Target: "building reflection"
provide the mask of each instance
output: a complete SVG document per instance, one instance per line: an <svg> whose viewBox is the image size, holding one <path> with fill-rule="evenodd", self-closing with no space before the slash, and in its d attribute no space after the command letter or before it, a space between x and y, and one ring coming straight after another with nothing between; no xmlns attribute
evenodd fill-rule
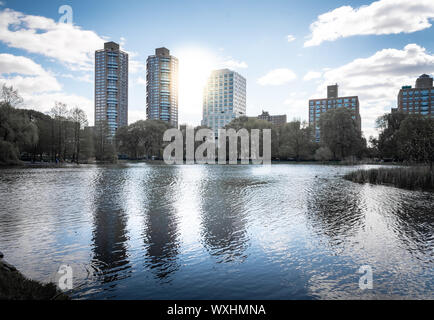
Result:
<svg viewBox="0 0 434 320"><path fill-rule="evenodd" d="M179 269L179 264L177 260L179 253L179 241L178 220L174 204L176 200L179 169L175 166L168 166L163 170L158 167L151 167L152 172L149 175L147 182L145 186L147 195L144 238L145 246L145 266L151 270L160 281L170 282L170 276Z"/></svg>
<svg viewBox="0 0 434 320"><path fill-rule="evenodd" d="M99 171L94 180L94 200L93 217L94 225L92 242L93 240L93 257L91 265L103 283L112 283L118 280L129 277L127 270L131 267L129 263L127 251L127 218L123 209L123 187L126 181L123 170L119 169L110 169L104 168ZM111 287L116 286L113 283Z"/></svg>
<svg viewBox="0 0 434 320"><path fill-rule="evenodd" d="M216 257L218 263L237 262L242 262L247 256L245 252L248 246L248 238L246 230L246 212L243 201L243 189L249 186L249 181L240 181L230 177L224 177L217 172L215 179L211 177L203 181L202 188L202 211L201 215L202 225L201 236L205 247L211 255ZM220 166L208 170L222 170Z"/></svg>

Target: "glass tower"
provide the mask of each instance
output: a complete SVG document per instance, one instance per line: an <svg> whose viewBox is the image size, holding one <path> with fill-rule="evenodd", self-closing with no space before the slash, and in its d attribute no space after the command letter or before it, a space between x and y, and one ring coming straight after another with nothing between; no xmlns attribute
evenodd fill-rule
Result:
<svg viewBox="0 0 434 320"><path fill-rule="evenodd" d="M160 120L170 123L174 127L178 128L178 59L170 55L170 51L166 48L157 48L154 55L148 57L147 62L147 94L146 107L147 119Z"/></svg>
<svg viewBox="0 0 434 320"><path fill-rule="evenodd" d="M106 124L110 135L114 136L118 128L124 126L128 126L128 54L119 49L119 45L113 42L108 42L104 44L104 49L95 52L95 127L101 128Z"/></svg>
<svg viewBox="0 0 434 320"><path fill-rule="evenodd" d="M213 129L217 138L218 135L218 129L222 128L228 124L234 119L246 115L246 79L236 72L226 69L220 69L212 72L209 78L206 86L204 90L203 105L203 116L202 125Z"/></svg>

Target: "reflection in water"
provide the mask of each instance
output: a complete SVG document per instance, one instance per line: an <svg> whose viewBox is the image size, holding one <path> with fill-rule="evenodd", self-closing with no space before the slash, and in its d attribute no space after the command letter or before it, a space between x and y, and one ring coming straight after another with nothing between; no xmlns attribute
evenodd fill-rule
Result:
<svg viewBox="0 0 434 320"><path fill-rule="evenodd" d="M170 281L169 275L177 270L179 266L176 259L179 252L178 229L177 231L178 220L173 203L175 201L174 196L176 194L178 167L165 167L163 171L160 167L151 168L152 172L146 186L148 198L146 220L145 225L147 226L145 231L144 238L146 254L145 261L146 267L150 269L160 280Z"/></svg>
<svg viewBox="0 0 434 320"><path fill-rule="evenodd" d="M246 222L245 211L243 207L243 189L249 186L249 181L236 181L230 176L225 176L225 170L220 167L202 183L202 235L205 246L212 255L218 258L217 262L241 262L247 257L244 253L248 245L248 241L245 226ZM226 169L231 170L231 168Z"/></svg>
<svg viewBox="0 0 434 320"><path fill-rule="evenodd" d="M306 217L316 233L327 237L332 247L336 247L344 243L346 239L353 236L359 230L364 227L364 213L366 208L360 195L360 191L357 185L351 189L346 188L346 182L338 183L327 180L320 181L312 186L307 191L308 196Z"/></svg>
<svg viewBox="0 0 434 320"><path fill-rule="evenodd" d="M130 269L127 252L127 240L128 240L126 227L127 223L127 217L122 208L124 199L122 198L125 181L125 172L122 170L101 168L94 180L95 195L94 193L94 208L93 219L94 219L93 240L93 257L91 265L96 271L100 280L104 283L110 283L121 280L130 275L124 271ZM109 286L114 289L115 284Z"/></svg>
<svg viewBox="0 0 434 320"><path fill-rule="evenodd" d="M16 169L0 170L0 251L27 276L43 282L57 271L60 264L69 263L74 267L74 282L83 285L76 288L74 298L186 299L191 298L213 299L376 298L434 298L434 217L432 213L434 194L403 190L385 186L360 185L341 179L342 175L358 167L301 165L274 165L268 170L254 166L169 166L138 163L121 166L86 166L52 169ZM361 292L358 285L359 277L357 271L361 265L371 265L374 272L374 289Z"/></svg>
<svg viewBox="0 0 434 320"><path fill-rule="evenodd" d="M432 194L428 193L416 193L406 190L400 190L396 189L389 192L389 197L386 201L383 196L383 202L386 202L384 207L388 210L383 209L387 224L400 241L399 243L406 247L409 253L413 255L415 259L422 259L427 258L434 263L434 234ZM376 192L373 196L377 197L377 204L384 193Z"/></svg>

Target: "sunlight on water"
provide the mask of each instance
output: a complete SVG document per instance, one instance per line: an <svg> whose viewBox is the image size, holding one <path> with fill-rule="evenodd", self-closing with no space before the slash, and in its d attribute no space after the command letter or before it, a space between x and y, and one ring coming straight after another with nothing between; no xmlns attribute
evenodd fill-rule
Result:
<svg viewBox="0 0 434 320"><path fill-rule="evenodd" d="M139 164L114 166L84 166L67 169L8 169L0 171L0 248L7 260L29 277L43 281L53 281L60 264L71 264L74 272L74 298L161 299L252 299L397 298L434 298L434 237L433 194L402 190L390 187L355 184L341 179L342 175L356 167L301 165L245 166L174 166ZM356 271L363 265L372 265L375 289L362 291L358 284L360 275Z"/></svg>

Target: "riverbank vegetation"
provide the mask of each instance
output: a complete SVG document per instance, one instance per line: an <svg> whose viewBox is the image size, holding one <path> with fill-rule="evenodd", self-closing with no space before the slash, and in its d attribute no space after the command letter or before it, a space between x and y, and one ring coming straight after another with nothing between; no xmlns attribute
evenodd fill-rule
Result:
<svg viewBox="0 0 434 320"><path fill-rule="evenodd" d="M45 284L32 280L26 278L12 266L0 259L0 300L68 300L69 298L64 294L52 283Z"/></svg>
<svg viewBox="0 0 434 320"><path fill-rule="evenodd" d="M358 183L368 183L373 184L394 186L400 188L412 190L419 190L434 191L434 171L428 167L412 166L414 167L384 168L365 170L359 170L348 174L343 177L346 179Z"/></svg>

